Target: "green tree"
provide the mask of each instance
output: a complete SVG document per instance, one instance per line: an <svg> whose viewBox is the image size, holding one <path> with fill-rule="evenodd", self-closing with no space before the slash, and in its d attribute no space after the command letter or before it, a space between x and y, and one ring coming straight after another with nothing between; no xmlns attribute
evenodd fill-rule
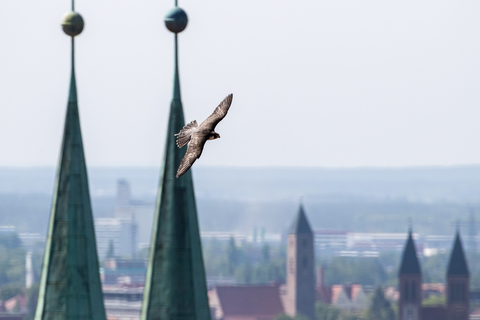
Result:
<svg viewBox="0 0 480 320"><path fill-rule="evenodd" d="M381 287L377 287L374 292L371 299L369 307L366 313L367 319L372 320L395 320L395 315L394 311L391 306L391 304L389 300L385 298L384 292Z"/></svg>
<svg viewBox="0 0 480 320"><path fill-rule="evenodd" d="M238 283L245 284L251 284L253 279L253 269L251 263L247 260L243 265L237 268L236 267L235 275L235 279Z"/></svg>
<svg viewBox="0 0 480 320"><path fill-rule="evenodd" d="M204 256L205 267L205 271L208 276L216 277L223 276L231 276L227 266L228 258L226 254L226 246L219 241L220 240L213 238L215 239L206 240L204 243L202 240L202 245Z"/></svg>
<svg viewBox="0 0 480 320"><path fill-rule="evenodd" d="M308 317L304 316L305 315L298 314L293 317L290 316L286 314L279 314L273 319L276 320L309 320Z"/></svg>
<svg viewBox="0 0 480 320"><path fill-rule="evenodd" d="M239 262L239 253L235 243L234 237L230 237L230 239L227 248L227 255L228 259L227 263L228 271L229 275L234 275L235 273L235 269L237 266Z"/></svg>
<svg viewBox="0 0 480 320"><path fill-rule="evenodd" d="M0 291L0 300L4 301L16 296L17 295L22 293L24 288L24 287L23 283L17 282L10 282L1 286Z"/></svg>
<svg viewBox="0 0 480 320"><path fill-rule="evenodd" d="M424 283L443 283L445 280L445 271L447 268L448 261L451 253L438 253L438 254L426 257L421 257L420 264L422 268L422 276Z"/></svg>
<svg viewBox="0 0 480 320"><path fill-rule="evenodd" d="M137 254L137 258L140 259L148 259L149 255L149 248L143 248L139 250Z"/></svg>
<svg viewBox="0 0 480 320"><path fill-rule="evenodd" d="M343 312L341 316L341 320L370 320L368 319L367 319L363 316L359 314L351 313L347 312Z"/></svg>
<svg viewBox="0 0 480 320"><path fill-rule="evenodd" d="M325 282L328 284L341 284L354 283L364 285L382 285L387 281L388 277L384 267L378 258L350 257L334 257L326 270L325 277Z"/></svg>
<svg viewBox="0 0 480 320"><path fill-rule="evenodd" d="M234 239L230 237L230 240L223 243L217 239L211 239L203 242L203 250L206 275L213 277L233 277L238 281L242 283L261 284L276 282L281 283L285 281L286 267L285 263L286 255L284 246L280 245L276 246L268 245L264 245L260 246L244 243L240 246L236 245ZM259 260L256 258L260 256Z"/></svg>
<svg viewBox="0 0 480 320"><path fill-rule="evenodd" d="M0 235L0 300L4 300L9 299L22 292L22 291L25 286L25 258L26 254L25 250L21 247L21 243L16 233L8 233Z"/></svg>
<svg viewBox="0 0 480 320"><path fill-rule="evenodd" d="M270 247L269 245L265 243L262 247L262 261L265 263L269 263L270 261Z"/></svg>
<svg viewBox="0 0 480 320"><path fill-rule="evenodd" d="M280 314L276 316L275 316L274 320L292 320L294 319L290 316L285 314Z"/></svg>
<svg viewBox="0 0 480 320"><path fill-rule="evenodd" d="M27 289L26 293L27 301L27 313L24 318L24 320L33 320L34 318L37 304L39 288L39 283L34 283L31 288Z"/></svg>
<svg viewBox="0 0 480 320"><path fill-rule="evenodd" d="M7 232L5 233L0 234L0 245L1 245L8 249L16 249L21 247L21 241L16 232Z"/></svg>
<svg viewBox="0 0 480 320"><path fill-rule="evenodd" d="M446 305L446 299L444 295L431 295L431 296L424 300L423 299L422 305L425 306L441 306Z"/></svg>
<svg viewBox="0 0 480 320"><path fill-rule="evenodd" d="M329 304L320 301L316 303L315 307L316 319L319 320L341 320L341 311L339 308Z"/></svg>

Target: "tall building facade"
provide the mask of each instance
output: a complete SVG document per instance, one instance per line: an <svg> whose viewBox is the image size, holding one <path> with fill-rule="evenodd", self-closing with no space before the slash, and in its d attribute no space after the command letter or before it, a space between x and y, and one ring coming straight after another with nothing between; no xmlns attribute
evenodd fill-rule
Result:
<svg viewBox="0 0 480 320"><path fill-rule="evenodd" d="M135 259L138 246L138 241L136 240L137 230L137 225L134 219L134 214L131 219L121 218L95 218L95 225L98 255L101 260L105 259L110 245L110 241L113 241L114 247L114 252L116 257Z"/></svg>
<svg viewBox="0 0 480 320"><path fill-rule="evenodd" d="M303 205L300 205L298 213L290 229L287 242L287 268L286 287L285 312L292 316L299 314L306 316L311 320L315 320L315 280L314 267L315 263L314 252L314 235L311 228L304 211Z"/></svg>
<svg viewBox="0 0 480 320"><path fill-rule="evenodd" d="M470 277L466 260L459 232L456 235L446 274L446 306L426 307L422 307L422 284L421 280L422 278L420 266L416 253L412 232L410 230L403 254L399 274L399 320L469 320L469 283Z"/></svg>
<svg viewBox="0 0 480 320"><path fill-rule="evenodd" d="M130 204L131 198L131 194L130 185L128 181L124 179L119 179L117 182L116 198L117 206L127 206Z"/></svg>

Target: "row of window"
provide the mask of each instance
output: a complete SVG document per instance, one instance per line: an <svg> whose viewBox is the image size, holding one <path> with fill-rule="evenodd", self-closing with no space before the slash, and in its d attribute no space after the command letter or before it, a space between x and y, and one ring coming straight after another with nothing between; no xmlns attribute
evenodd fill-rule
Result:
<svg viewBox="0 0 480 320"><path fill-rule="evenodd" d="M295 261L292 257L288 262L288 268L289 272L293 274L295 271ZM309 265L309 260L307 256L304 256L301 260L301 266L303 269L307 269Z"/></svg>
<svg viewBox="0 0 480 320"><path fill-rule="evenodd" d="M449 301L452 302L465 302L467 297L466 296L466 288L465 283L451 283L449 287Z"/></svg>
<svg viewBox="0 0 480 320"><path fill-rule="evenodd" d="M412 302L417 300L417 286L415 282L416 281L405 281L403 285L403 292L401 293L402 295L403 301L412 301Z"/></svg>

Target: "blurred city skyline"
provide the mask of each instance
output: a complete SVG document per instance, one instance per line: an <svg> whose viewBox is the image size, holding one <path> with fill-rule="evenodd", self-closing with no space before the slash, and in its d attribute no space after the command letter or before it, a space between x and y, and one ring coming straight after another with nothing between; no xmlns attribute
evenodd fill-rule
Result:
<svg viewBox="0 0 480 320"><path fill-rule="evenodd" d="M359 232L389 232L402 233L407 232L410 218L416 231L425 234L435 234L448 235L454 232L457 221L467 222L472 212L477 219L480 211L480 166L448 167L434 167L391 169L367 168L357 169L287 168L225 168L200 166L194 170L195 193L201 230L207 232L213 231L251 233L254 228L265 228L267 233L280 233L285 231L302 198L313 228L317 229ZM34 232L43 234L47 225L52 196L55 168L0 168L0 225L15 225L20 232ZM129 186L130 206L137 208L136 219L140 227L139 235L148 239L157 192L159 171L157 167L141 168L130 168L90 167L88 171L94 218L110 218L121 212L116 209L118 202L118 182L125 181Z"/></svg>

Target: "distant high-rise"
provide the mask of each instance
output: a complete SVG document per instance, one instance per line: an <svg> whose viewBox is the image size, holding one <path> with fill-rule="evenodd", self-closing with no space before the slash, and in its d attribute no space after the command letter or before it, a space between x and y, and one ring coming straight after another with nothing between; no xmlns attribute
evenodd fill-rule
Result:
<svg viewBox="0 0 480 320"><path fill-rule="evenodd" d="M477 254L477 224L474 213L473 208L470 213L469 222L468 221L469 245L469 261L471 265L475 265L476 264Z"/></svg>
<svg viewBox="0 0 480 320"><path fill-rule="evenodd" d="M315 320L315 283L314 266L315 262L314 255L314 235L311 228L304 211L303 205L301 204L297 215L289 231L287 249L287 270L286 285L285 312L292 316L299 314L306 316L311 320Z"/></svg>
<svg viewBox="0 0 480 320"><path fill-rule="evenodd" d="M459 232L457 231L452 252L450 258L447 273L447 286L446 290L447 298L448 320L469 320L469 296L470 288L469 284L470 276Z"/></svg>
<svg viewBox="0 0 480 320"><path fill-rule="evenodd" d="M31 287L34 281L34 276L32 264L32 252L27 252L26 257L26 263L25 267L26 277L25 286L28 290Z"/></svg>
<svg viewBox="0 0 480 320"><path fill-rule="evenodd" d="M191 169L179 178L175 178L177 169L186 151L186 147L182 149L177 148L174 135L180 131L185 124L181 99L178 66L178 34L186 28L188 20L186 13L178 7L175 0L175 7L166 14L165 21L166 27L174 33L175 55L173 97L170 108L164 156L161 172L155 212L148 265L141 316L141 320L210 320L210 310L208 302L206 280L204 268Z"/></svg>
<svg viewBox="0 0 480 320"><path fill-rule="evenodd" d="M137 247L138 240L137 239L137 234L138 226L135 219L135 213L133 213L132 216L132 220L130 226L130 236L131 234L130 241L131 257L132 259L136 259Z"/></svg>
<svg viewBox="0 0 480 320"><path fill-rule="evenodd" d="M128 206L130 203L131 198L131 194L130 185L128 181L124 179L119 179L117 182L117 187L116 196L117 206Z"/></svg>
<svg viewBox="0 0 480 320"><path fill-rule="evenodd" d="M67 13L63 18L62 25L64 32L71 37L72 47L71 74L70 89L61 151L58 165L44 257L35 320L49 320L53 319L64 320L106 320L103 299L103 295L100 280L98 261L86 166L80 126L74 66L74 37L82 32L84 25L83 18L74 11L74 5L72 0L72 11Z"/></svg>
<svg viewBox="0 0 480 320"><path fill-rule="evenodd" d="M112 218L95 218L95 225L97 244L97 248L98 254L101 259L104 259L110 245L110 241L113 241L116 256L121 257L127 257L133 259L135 259L138 246L137 233L137 227L138 227L133 214L132 219Z"/></svg>
<svg viewBox="0 0 480 320"><path fill-rule="evenodd" d="M420 266L417 255L412 233L410 229L407 241L404 249L399 272L399 290L400 294L399 301L399 320L421 320L421 292L422 276Z"/></svg>

